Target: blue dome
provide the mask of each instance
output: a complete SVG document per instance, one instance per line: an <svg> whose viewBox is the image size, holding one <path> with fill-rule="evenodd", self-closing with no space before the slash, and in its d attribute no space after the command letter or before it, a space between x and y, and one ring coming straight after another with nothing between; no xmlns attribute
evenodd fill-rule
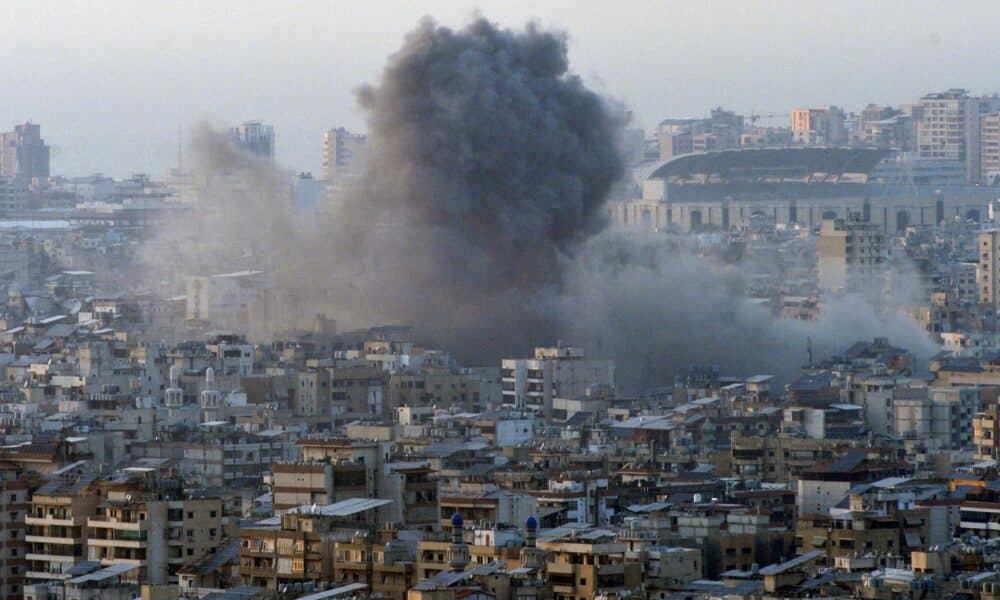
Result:
<svg viewBox="0 0 1000 600"><path fill-rule="evenodd" d="M462 527L463 523L463 519L461 515L457 512L451 516L451 523L453 527Z"/></svg>
<svg viewBox="0 0 1000 600"><path fill-rule="evenodd" d="M529 516L525 524L525 528L530 531L537 530L538 526L538 522L534 516Z"/></svg>

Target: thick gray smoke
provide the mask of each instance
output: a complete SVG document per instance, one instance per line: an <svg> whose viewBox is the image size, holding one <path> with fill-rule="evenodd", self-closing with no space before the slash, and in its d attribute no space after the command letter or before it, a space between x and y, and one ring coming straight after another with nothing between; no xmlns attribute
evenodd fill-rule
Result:
<svg viewBox="0 0 1000 600"><path fill-rule="evenodd" d="M690 366L720 365L724 374L742 376L767 372L788 383L807 362L807 344L812 344L817 360L842 351L854 342L881 336L926 358L937 349L910 317L892 310L879 312L859 294L825 301L819 321L777 319L767 307L746 301L744 276L767 267L747 260L732 264L701 252L688 239L632 230L609 230L587 241L566 266L561 300L562 330L568 338L599 354L614 357L625 386L667 384L673 375L684 374ZM892 300L902 307L919 293L914 278L905 273L895 279L897 294Z"/></svg>
<svg viewBox="0 0 1000 600"><path fill-rule="evenodd" d="M350 327L402 321L414 325L427 342L453 351L465 364L496 364L500 356L529 354L532 346L562 340L587 347L588 354L616 358L626 386L661 384L696 363L714 363L735 374L766 372L790 375L804 362L806 337L828 352L883 331L901 345L926 341L906 319L877 320L866 306L841 303L830 307L823 322L808 324L781 321L742 300L742 272L697 254L681 240L608 230L604 217L606 195L623 172L617 136L624 123L616 110L568 71L566 37L530 25L520 31L501 29L481 18L456 31L424 20L389 61L379 82L358 92L370 128L366 173L333 207L328 219L304 223L292 216L288 199L290 176L268 161L250 158L233 149L222 135L203 128L195 140L204 179L194 213L169 228L150 248L151 263L177 265L178 271L199 272L262 268L275 286L267 308L253 323L261 334L279 332L321 311Z"/></svg>
<svg viewBox="0 0 1000 600"><path fill-rule="evenodd" d="M339 260L359 267L346 284L361 290L365 304L381 319L401 319L427 327L440 342L481 360L498 351L513 350L541 334L556 332L548 307L540 307L560 283L561 258L605 226L604 202L611 187L624 171L616 139L623 123L602 99L568 71L566 37L529 26L523 31L502 30L481 17L458 32L425 19L406 39L400 51L391 57L378 85L362 87L358 97L368 116L370 143L366 177L336 214L335 238L344 243L335 254Z"/></svg>

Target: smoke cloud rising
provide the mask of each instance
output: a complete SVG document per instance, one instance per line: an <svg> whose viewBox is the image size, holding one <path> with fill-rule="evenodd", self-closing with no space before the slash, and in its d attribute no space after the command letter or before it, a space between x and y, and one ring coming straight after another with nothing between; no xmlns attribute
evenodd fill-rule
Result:
<svg viewBox="0 0 1000 600"><path fill-rule="evenodd" d="M522 345L535 335L556 332L547 306L551 292L560 287L561 259L605 226L604 202L610 188L624 173L616 136L623 122L601 97L585 88L579 78L568 72L566 37L530 25L523 31L502 30L483 19L478 19L458 32L425 20L406 38L400 51L391 57L379 83L361 88L358 99L368 116L370 142L367 171L360 188L352 191L335 217L336 240L344 242L334 255L362 268L346 284L357 288L365 304L381 319L402 319L427 328L442 342L465 354L485 358L487 353Z"/></svg>
<svg viewBox="0 0 1000 600"><path fill-rule="evenodd" d="M225 135L202 126L193 141L202 178L194 208L147 246L147 270L160 280L187 273L259 268L267 271L275 290L265 317L250 324L260 336L280 331L322 312L351 327L393 322L413 324L426 341L455 352L467 364L496 364L501 355L526 355L533 345L563 341L586 346L590 354L617 359L626 386L662 384L694 363L712 362L735 374L794 372L804 361L807 335L829 351L884 331L898 343L928 346L920 331L904 318L875 319L861 304L832 305L823 321L809 324L779 321L743 300L741 271L698 254L680 240L608 229L603 208L610 188L624 174L617 138L625 123L622 111L590 90L568 68L566 36L529 25L523 30L502 29L480 17L458 31L424 20L389 60L380 81L358 91L369 129L369 154L364 175L334 205L327 218L302 221L290 211L290 175L269 161L249 157L233 148Z"/></svg>

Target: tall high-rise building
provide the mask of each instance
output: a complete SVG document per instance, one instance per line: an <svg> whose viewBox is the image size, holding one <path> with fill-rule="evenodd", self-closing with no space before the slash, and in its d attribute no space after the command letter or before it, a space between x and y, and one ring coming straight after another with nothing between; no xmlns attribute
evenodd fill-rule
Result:
<svg viewBox="0 0 1000 600"><path fill-rule="evenodd" d="M40 135L40 126L32 123L26 123L21 125L16 125L13 131L0 133L0 175L24 180L41 179L47 179L50 174L50 150Z"/></svg>
<svg viewBox="0 0 1000 600"><path fill-rule="evenodd" d="M273 159L275 155L275 136L273 126L265 124L260 121L248 121L230 129L230 136L235 146L253 155L265 158Z"/></svg>
<svg viewBox="0 0 1000 600"><path fill-rule="evenodd" d="M1000 111L1000 97L994 96L972 97L963 89L950 89L945 91L925 95L920 100L920 119L917 126L917 154L923 159L961 162L965 168L966 180L970 183L983 182L982 150L982 115Z"/></svg>
<svg viewBox="0 0 1000 600"><path fill-rule="evenodd" d="M980 141L980 182L989 185L1000 184L1000 112L991 112L981 116Z"/></svg>
<svg viewBox="0 0 1000 600"><path fill-rule="evenodd" d="M342 187L345 182L360 175L362 170L367 150L367 135L351 133L343 127L338 127L325 132L323 138L323 161L324 177L328 185L332 187Z"/></svg>
<svg viewBox="0 0 1000 600"><path fill-rule="evenodd" d="M970 99L965 89L951 89L946 91L928 94L922 97L919 102L922 110L922 117L918 125L918 151L920 158L925 159L964 162L966 157L966 131L968 123Z"/></svg>

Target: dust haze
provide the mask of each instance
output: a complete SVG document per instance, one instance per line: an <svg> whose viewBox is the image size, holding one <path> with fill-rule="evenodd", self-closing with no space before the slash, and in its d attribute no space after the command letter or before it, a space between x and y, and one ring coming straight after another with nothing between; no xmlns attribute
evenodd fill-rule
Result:
<svg viewBox="0 0 1000 600"><path fill-rule="evenodd" d="M399 51L389 58L379 82L359 88L358 100L368 122L369 156L363 176L321 216L304 220L291 209L292 173L233 148L225 134L207 124L198 127L192 142L200 189L190 211L161 230L145 247L143 275L152 286L184 276L256 268L267 272L272 289L248 332L259 341L306 324L318 312L337 319L342 329L388 323L411 323L426 343L452 351L463 364L496 364L501 355L525 355L534 346L562 341L584 346L590 355L615 358L625 388L663 384L692 364L710 362L735 375L768 372L788 378L804 363L807 336L818 350L831 352L857 340L885 334L895 343L926 354L934 348L914 322L893 313L876 315L866 303L850 298L826 306L821 321L783 321L743 298L743 269L698 254L684 240L664 235L611 229L603 209L610 189L625 173L618 138L626 123L622 106L589 90L569 69L566 35L531 24L520 30L503 29L481 17L458 30L425 19L406 37Z"/></svg>

